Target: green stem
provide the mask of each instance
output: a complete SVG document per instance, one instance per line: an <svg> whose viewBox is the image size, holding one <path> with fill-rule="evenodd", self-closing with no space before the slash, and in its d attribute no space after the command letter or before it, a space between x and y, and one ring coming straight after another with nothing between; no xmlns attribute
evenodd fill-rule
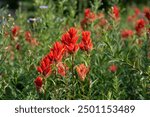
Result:
<svg viewBox="0 0 150 117"><path fill-rule="evenodd" d="M71 69L72 75L72 79L74 76L74 62L75 56L76 55L72 54L72 65Z"/></svg>

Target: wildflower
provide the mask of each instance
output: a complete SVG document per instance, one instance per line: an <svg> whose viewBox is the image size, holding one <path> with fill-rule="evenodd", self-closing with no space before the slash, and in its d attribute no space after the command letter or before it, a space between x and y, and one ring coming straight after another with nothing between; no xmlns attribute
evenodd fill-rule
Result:
<svg viewBox="0 0 150 117"><path fill-rule="evenodd" d="M58 62L61 61L65 50L64 45L57 41L57 42L54 43L53 48L52 47L48 55L49 59L52 61Z"/></svg>
<svg viewBox="0 0 150 117"><path fill-rule="evenodd" d="M130 14L127 18L128 23L129 22L133 22L135 19L135 15L131 15L130 17Z"/></svg>
<svg viewBox="0 0 150 117"><path fill-rule="evenodd" d="M30 31L26 31L25 33L25 37L26 41L31 42L32 36L31 37L31 32Z"/></svg>
<svg viewBox="0 0 150 117"><path fill-rule="evenodd" d="M101 12L97 14L97 17L100 19L105 18L105 14Z"/></svg>
<svg viewBox="0 0 150 117"><path fill-rule="evenodd" d="M104 26L108 23L107 19L103 18L101 18L99 24L100 26Z"/></svg>
<svg viewBox="0 0 150 117"><path fill-rule="evenodd" d="M126 29L122 31L121 34L122 39L123 38L127 38L133 35L133 31L131 30Z"/></svg>
<svg viewBox="0 0 150 117"><path fill-rule="evenodd" d="M79 45L81 50L86 51L90 51L92 49L93 45L90 37L91 33L88 31L83 31L82 34L82 40L80 44Z"/></svg>
<svg viewBox="0 0 150 117"><path fill-rule="evenodd" d="M78 44L71 44L67 46L66 45L68 52L68 53L73 54L71 53L76 53L77 52L79 48Z"/></svg>
<svg viewBox="0 0 150 117"><path fill-rule="evenodd" d="M81 22L81 27L84 28L88 23L92 22L96 19L96 15L92 12L90 12L92 11L88 8L84 10L84 17L82 21Z"/></svg>
<svg viewBox="0 0 150 117"><path fill-rule="evenodd" d="M116 20L118 20L120 17L118 5L117 7L116 5L112 7L113 18Z"/></svg>
<svg viewBox="0 0 150 117"><path fill-rule="evenodd" d="M146 7L145 9L144 7L144 13L146 18L150 21L150 8Z"/></svg>
<svg viewBox="0 0 150 117"><path fill-rule="evenodd" d="M139 35L140 36L142 32L143 28L144 28L146 23L144 19L141 19L137 20L135 27L135 28L137 35Z"/></svg>
<svg viewBox="0 0 150 117"><path fill-rule="evenodd" d="M134 12L135 14L133 15L137 16L141 13L140 9L136 7L134 8Z"/></svg>
<svg viewBox="0 0 150 117"><path fill-rule="evenodd" d="M80 65L76 67L76 70L81 81L84 81L88 72L89 72L89 67L87 67L83 64L80 64Z"/></svg>
<svg viewBox="0 0 150 117"><path fill-rule="evenodd" d="M109 66L109 71L112 72L116 72L118 68L117 66L113 64L114 65Z"/></svg>
<svg viewBox="0 0 150 117"><path fill-rule="evenodd" d="M51 62L49 58L47 57L49 56L45 56L40 63L40 66L37 67L37 71L41 74L44 74L42 75L46 76L50 75L52 71L51 68Z"/></svg>
<svg viewBox="0 0 150 117"><path fill-rule="evenodd" d="M84 14L84 18L87 19L91 20L92 21L96 18L95 14L92 12L91 11L88 7L86 10L85 8Z"/></svg>
<svg viewBox="0 0 150 117"><path fill-rule="evenodd" d="M34 81L37 91L39 91L41 88L42 87L43 81L42 77L38 76Z"/></svg>
<svg viewBox="0 0 150 117"><path fill-rule="evenodd" d="M38 66L37 69L38 72L42 74L43 72L42 68L40 67L42 66Z"/></svg>
<svg viewBox="0 0 150 117"><path fill-rule="evenodd" d="M86 17L87 18L90 14L91 10L88 8L86 9L85 9L84 13L84 17Z"/></svg>
<svg viewBox="0 0 150 117"><path fill-rule="evenodd" d="M69 54L70 53L71 54L77 52L78 50L77 39L78 41L77 30L74 28L70 28L68 32L62 35L61 41L65 46Z"/></svg>
<svg viewBox="0 0 150 117"><path fill-rule="evenodd" d="M18 26L14 26L11 31L12 32L12 36L13 38L18 36L20 32L20 27Z"/></svg>
<svg viewBox="0 0 150 117"><path fill-rule="evenodd" d="M67 76L66 75L66 71L67 73L68 67L66 65L61 62L57 64L57 70L58 74L59 74L63 77Z"/></svg>
<svg viewBox="0 0 150 117"><path fill-rule="evenodd" d="M25 34L25 40L31 44L31 45L35 45L35 46L39 45L39 42L34 38L32 36L30 31L26 31Z"/></svg>
<svg viewBox="0 0 150 117"><path fill-rule="evenodd" d="M39 44L39 42L34 38L32 38L30 43L32 44L30 45L38 46Z"/></svg>

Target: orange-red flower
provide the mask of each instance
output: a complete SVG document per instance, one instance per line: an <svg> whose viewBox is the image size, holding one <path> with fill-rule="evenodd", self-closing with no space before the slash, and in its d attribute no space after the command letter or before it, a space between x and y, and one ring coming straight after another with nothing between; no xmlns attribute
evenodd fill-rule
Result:
<svg viewBox="0 0 150 117"><path fill-rule="evenodd" d="M36 46L40 45L39 44L39 42L34 38L32 38L30 44Z"/></svg>
<svg viewBox="0 0 150 117"><path fill-rule="evenodd" d="M118 5L117 7L116 5L112 7L113 18L116 20L117 20L121 17L120 16Z"/></svg>
<svg viewBox="0 0 150 117"><path fill-rule="evenodd" d="M127 21L132 23L135 19L137 17L135 15L131 15L130 17L130 14L127 18Z"/></svg>
<svg viewBox="0 0 150 117"><path fill-rule="evenodd" d="M133 35L133 31L131 30L126 29L122 31L121 34L122 39L123 38L127 38Z"/></svg>
<svg viewBox="0 0 150 117"><path fill-rule="evenodd" d="M26 41L31 42L32 36L31 37L31 32L30 31L26 31L25 33L25 37Z"/></svg>
<svg viewBox="0 0 150 117"><path fill-rule="evenodd" d="M137 35L139 35L140 36L142 32L143 28L144 28L146 23L144 19L141 19L137 20L135 27L135 28Z"/></svg>
<svg viewBox="0 0 150 117"><path fill-rule="evenodd" d="M150 22L150 8L146 7L145 6L144 11L145 16Z"/></svg>
<svg viewBox="0 0 150 117"><path fill-rule="evenodd" d="M35 45L35 46L39 45L39 42L34 38L32 36L30 31L26 31L25 34L25 40L31 44L31 45Z"/></svg>
<svg viewBox="0 0 150 117"><path fill-rule="evenodd" d="M85 9L84 13L84 17L88 17L90 14L91 10L88 8L86 9Z"/></svg>
<svg viewBox="0 0 150 117"><path fill-rule="evenodd" d="M112 72L116 72L118 68L117 66L113 64L114 65L109 66L109 71Z"/></svg>
<svg viewBox="0 0 150 117"><path fill-rule="evenodd" d="M137 16L141 13L140 9L136 7L134 8L134 12L135 14L133 15Z"/></svg>
<svg viewBox="0 0 150 117"><path fill-rule="evenodd" d="M84 18L90 21L91 21L95 20L96 16L92 11L91 13L91 11L88 7L86 10L85 8L84 14Z"/></svg>
<svg viewBox="0 0 150 117"><path fill-rule="evenodd" d="M58 74L59 74L63 77L67 76L66 75L67 70L68 72L68 68L64 63L60 62L57 64L57 70Z"/></svg>
<svg viewBox="0 0 150 117"><path fill-rule="evenodd" d="M91 33L88 31L83 31L82 34L82 40L80 44L79 45L81 50L86 51L90 51L92 49L93 45L90 37Z"/></svg>
<svg viewBox="0 0 150 117"><path fill-rule="evenodd" d="M50 75L52 71L51 68L51 63L52 63L49 58L48 56L45 56L40 63L40 66L37 67L37 71L45 76L46 76Z"/></svg>
<svg viewBox="0 0 150 117"><path fill-rule="evenodd" d="M78 41L77 30L74 28L70 28L68 32L62 35L61 41L65 46L65 47L69 54L70 53L71 54L77 52L78 51L78 47L77 42Z"/></svg>
<svg viewBox="0 0 150 117"><path fill-rule="evenodd" d="M87 25L89 23L93 22L96 18L96 14L92 12L89 8L88 8L84 10L84 17L82 21L81 22L81 27L84 28L86 24Z"/></svg>
<svg viewBox="0 0 150 117"><path fill-rule="evenodd" d="M38 76L34 81L37 91L39 91L41 88L42 87L43 81L42 77Z"/></svg>
<svg viewBox="0 0 150 117"><path fill-rule="evenodd" d="M12 32L12 36L13 38L18 36L20 32L20 27L18 26L14 26L11 31Z"/></svg>
<svg viewBox="0 0 150 117"><path fill-rule="evenodd" d="M103 18L101 18L99 24L100 26L104 26L108 23L107 19Z"/></svg>
<svg viewBox="0 0 150 117"><path fill-rule="evenodd" d="M52 47L48 55L49 59L53 62L53 61L56 62L60 62L62 60L65 49L63 44L57 41L57 42L54 43L53 48Z"/></svg>
<svg viewBox="0 0 150 117"><path fill-rule="evenodd" d="M89 72L89 67L87 67L83 64L80 64L80 65L76 67L76 70L81 81L84 81L88 72Z"/></svg>

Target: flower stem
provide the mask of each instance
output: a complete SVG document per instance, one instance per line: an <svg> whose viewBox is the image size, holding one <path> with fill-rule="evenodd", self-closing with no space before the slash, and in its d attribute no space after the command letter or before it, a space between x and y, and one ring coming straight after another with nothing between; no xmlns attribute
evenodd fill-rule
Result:
<svg viewBox="0 0 150 117"><path fill-rule="evenodd" d="M75 56L76 55L72 54L72 66L71 70L72 74L72 77L74 77L74 62Z"/></svg>

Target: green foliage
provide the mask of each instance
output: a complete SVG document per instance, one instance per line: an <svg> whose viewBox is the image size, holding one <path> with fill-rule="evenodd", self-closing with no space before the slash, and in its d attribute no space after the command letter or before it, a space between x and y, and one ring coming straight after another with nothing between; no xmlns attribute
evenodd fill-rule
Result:
<svg viewBox="0 0 150 117"><path fill-rule="evenodd" d="M0 99L27 99L31 100L36 99L63 99L61 100L70 99L98 99L102 100L107 99L111 100L126 99L126 100L133 99L150 99L150 61L147 57L147 38L146 34L140 37L134 35L128 39L123 41L120 35L120 32L123 28L130 27L125 24L123 20L127 16L122 16L121 22L117 22L112 19L109 13L105 16L108 20L109 26L107 27L100 26L96 29L95 27L98 21L95 21L89 24L85 29L91 31L91 37L93 44L93 49L89 55L82 52L77 52L75 59L75 65L82 63L90 66L90 71L84 82L80 81L77 72L74 67L74 74L76 78L72 77L72 74L68 74L67 78L59 76L52 75L48 77L44 89L46 89L45 93L38 93L35 87L34 80L39 74L35 68L39 65L39 61L48 53L54 42L60 40L63 33L64 33L71 27L75 27L80 30L80 21L84 18L83 10L82 13L77 0L51 0L47 1L43 0L34 0L33 6L37 9L33 12L28 12L20 7L16 12L16 17L14 18L10 15L8 15L8 11L4 9L0 9ZM39 43L36 47L25 41L24 32L28 30L31 31L32 35ZM11 34L11 30L15 24L16 25L20 26L21 30L17 41L13 41ZM94 0L94 2L90 2L91 9L95 14L100 12L99 7L103 4L98 0ZM108 67L114 64L118 67L116 72L111 72ZM141 47L135 42L139 39L143 40L144 43ZM68 57L65 62L70 67L72 63L70 62L71 58ZM31 17L39 20L32 22L26 21ZM112 5L116 4L120 1L113 0L108 4ZM40 5L46 5L48 8L39 9ZM18 42L21 48L20 50L16 49L16 45ZM79 36L81 41L81 31L77 31ZM127 13L130 14L130 9L127 7ZM9 35L4 34L8 31ZM109 8L110 12L111 8Z"/></svg>

